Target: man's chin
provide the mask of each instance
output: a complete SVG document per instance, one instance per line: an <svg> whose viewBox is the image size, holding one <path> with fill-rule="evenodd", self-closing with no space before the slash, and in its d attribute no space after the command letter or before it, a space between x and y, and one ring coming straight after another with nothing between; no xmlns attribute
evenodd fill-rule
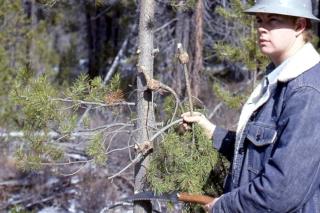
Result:
<svg viewBox="0 0 320 213"><path fill-rule="evenodd" d="M273 55L272 54L273 52L270 48L266 47L260 47L260 49L261 53L267 56Z"/></svg>

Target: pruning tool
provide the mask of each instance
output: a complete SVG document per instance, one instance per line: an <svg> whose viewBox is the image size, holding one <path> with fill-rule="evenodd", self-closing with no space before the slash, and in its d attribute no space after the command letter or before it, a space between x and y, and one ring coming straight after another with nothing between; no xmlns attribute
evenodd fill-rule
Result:
<svg viewBox="0 0 320 213"><path fill-rule="evenodd" d="M175 192L169 193L157 194L153 192L140 192L128 197L123 199L122 201L130 202L137 201L154 201L152 200L161 201L170 201L174 203L182 202L198 204L205 205L211 202L214 198L209 196L198 194L191 194L184 192Z"/></svg>

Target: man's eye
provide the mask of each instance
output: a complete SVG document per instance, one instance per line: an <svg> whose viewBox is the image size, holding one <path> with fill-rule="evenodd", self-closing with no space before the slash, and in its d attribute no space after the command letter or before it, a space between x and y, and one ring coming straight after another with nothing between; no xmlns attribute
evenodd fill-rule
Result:
<svg viewBox="0 0 320 213"><path fill-rule="evenodd" d="M278 22L280 20L276 18L272 18L268 21L273 22Z"/></svg>

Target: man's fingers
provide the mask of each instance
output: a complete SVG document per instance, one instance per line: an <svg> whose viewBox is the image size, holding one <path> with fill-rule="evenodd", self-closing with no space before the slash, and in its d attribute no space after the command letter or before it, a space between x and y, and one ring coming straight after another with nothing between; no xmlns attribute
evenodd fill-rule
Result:
<svg viewBox="0 0 320 213"><path fill-rule="evenodd" d="M189 112L186 112L182 114L181 117L188 116L202 116L202 113L198 112L191 112L193 113Z"/></svg>
<svg viewBox="0 0 320 213"><path fill-rule="evenodd" d="M182 124L182 125L185 130L190 130L191 128L191 126L189 124L185 123Z"/></svg>
<svg viewBox="0 0 320 213"><path fill-rule="evenodd" d="M185 116L183 117L182 117L184 121L185 122L190 123L199 122L199 118L197 117L191 117Z"/></svg>
<svg viewBox="0 0 320 213"><path fill-rule="evenodd" d="M193 112L191 116L191 113L189 112L185 112L187 113L183 113L181 116L185 122L190 123L198 122L204 117L202 113L197 112Z"/></svg>

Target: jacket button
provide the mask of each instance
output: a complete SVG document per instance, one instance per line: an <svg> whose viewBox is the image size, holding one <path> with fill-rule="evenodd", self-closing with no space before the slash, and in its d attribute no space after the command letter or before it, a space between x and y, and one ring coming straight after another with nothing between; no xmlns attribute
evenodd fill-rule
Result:
<svg viewBox="0 0 320 213"><path fill-rule="evenodd" d="M244 152L244 148L242 146L240 149L239 147L238 154L243 154Z"/></svg>
<svg viewBox="0 0 320 213"><path fill-rule="evenodd" d="M256 136L256 140L260 140L261 139L261 135L259 134L257 135Z"/></svg>

